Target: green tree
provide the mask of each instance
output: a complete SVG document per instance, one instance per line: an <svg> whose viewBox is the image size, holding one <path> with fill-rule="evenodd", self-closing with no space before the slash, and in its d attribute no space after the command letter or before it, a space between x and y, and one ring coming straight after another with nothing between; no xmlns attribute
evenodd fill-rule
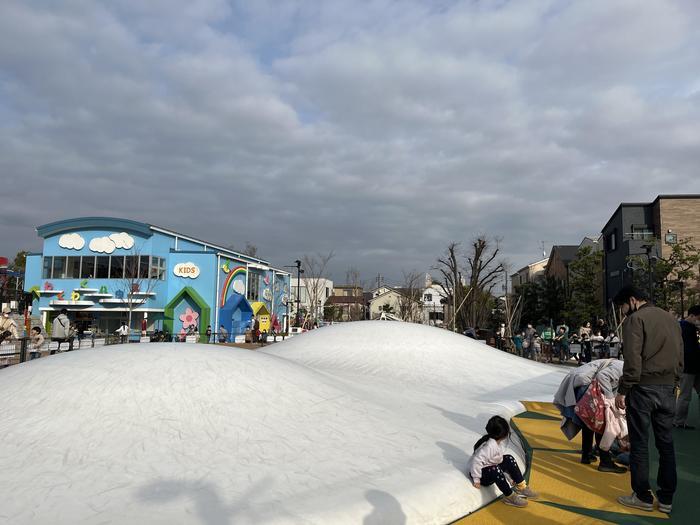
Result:
<svg viewBox="0 0 700 525"><path fill-rule="evenodd" d="M680 240L672 246L670 254L666 257L649 258L645 256L635 255L628 258L633 270L633 281L636 286L643 290L649 291L649 274L651 271L651 278L653 286L652 299L655 304L662 308L680 313L698 297L698 288L700 257L700 250L690 242L689 237ZM683 299L683 308L681 308L681 299Z"/></svg>
<svg viewBox="0 0 700 525"><path fill-rule="evenodd" d="M561 319L565 318L567 301L565 288L563 282L553 277L545 277L539 284L540 288L541 322L547 325L551 322L556 323Z"/></svg>
<svg viewBox="0 0 700 525"><path fill-rule="evenodd" d="M515 294L520 297L522 308L520 317L522 326L519 328L523 328L529 323L536 324L544 315L542 310L540 297L543 288L539 282L529 282L516 287Z"/></svg>
<svg viewBox="0 0 700 525"><path fill-rule="evenodd" d="M392 314L392 316L395 312L394 308L388 303L384 303L380 308L380 311L385 312L383 313Z"/></svg>
<svg viewBox="0 0 700 525"><path fill-rule="evenodd" d="M587 321L592 321L600 317L604 309L603 304L603 284L602 280L603 272L603 251L593 251L591 247L585 246L578 251L576 259L569 264L569 287L566 307L564 316L570 327L579 326Z"/></svg>

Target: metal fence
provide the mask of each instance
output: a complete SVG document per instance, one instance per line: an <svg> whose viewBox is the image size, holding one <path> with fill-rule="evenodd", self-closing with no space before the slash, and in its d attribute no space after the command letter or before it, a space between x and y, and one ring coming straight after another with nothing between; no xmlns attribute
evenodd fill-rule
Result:
<svg viewBox="0 0 700 525"><path fill-rule="evenodd" d="M163 332L150 332L142 336L140 332L133 332L128 335L107 334L103 335L95 334L63 341L55 341L47 338L39 348L34 347L30 338L24 337L0 343L0 368L59 353L68 351L92 349L117 344L140 343L158 343L162 342L212 344L235 343L250 343L262 346L274 342L281 341L294 335L290 334L268 334L264 333L258 338L235 335L213 333L208 336L204 334L177 334L173 335Z"/></svg>

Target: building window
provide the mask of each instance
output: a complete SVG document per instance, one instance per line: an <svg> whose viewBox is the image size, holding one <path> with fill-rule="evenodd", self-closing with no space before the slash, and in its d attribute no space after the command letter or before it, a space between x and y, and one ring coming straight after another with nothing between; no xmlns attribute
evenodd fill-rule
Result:
<svg viewBox="0 0 700 525"><path fill-rule="evenodd" d="M124 256L110 256L110 268L109 279L120 279L124 278Z"/></svg>
<svg viewBox="0 0 700 525"><path fill-rule="evenodd" d="M139 261L138 256L125 256L124 269L124 278L129 279L134 279L138 278Z"/></svg>
<svg viewBox="0 0 700 525"><path fill-rule="evenodd" d="M330 297L330 292L331 292L330 288L326 287L325 290L325 295L326 299Z"/></svg>
<svg viewBox="0 0 700 525"><path fill-rule="evenodd" d="M631 238L635 240L649 240L654 239L654 234L653 230L646 225L632 225L631 230Z"/></svg>
<svg viewBox="0 0 700 525"><path fill-rule="evenodd" d="M617 246L617 241L616 237L617 231L615 228L606 238L606 248L608 252L611 252L616 250Z"/></svg>
<svg viewBox="0 0 700 525"><path fill-rule="evenodd" d="M424 294L424 302L432 302L433 298L432 299L432 294Z"/></svg>
<svg viewBox="0 0 700 525"><path fill-rule="evenodd" d="M149 256L140 256L139 261L139 270L138 279L148 279L149 273L150 262L149 261Z"/></svg>
<svg viewBox="0 0 700 525"><path fill-rule="evenodd" d="M258 297L260 282L260 276L261 275L249 272L248 277L249 281L246 296L249 301L258 301Z"/></svg>
<svg viewBox="0 0 700 525"><path fill-rule="evenodd" d="M110 258L109 256L96 256L96 268L95 277L99 279L104 279L109 278L109 274Z"/></svg>
<svg viewBox="0 0 700 525"><path fill-rule="evenodd" d="M95 257L82 257L82 263L81 278L85 279L89 279L94 277L95 273Z"/></svg>
<svg viewBox="0 0 700 525"><path fill-rule="evenodd" d="M42 278L45 279L51 279L52 277L52 259L54 259L50 256L48 256L43 258L43 265Z"/></svg>
<svg viewBox="0 0 700 525"><path fill-rule="evenodd" d="M66 268L66 257L53 256L53 266L52 279L61 279L65 278Z"/></svg>
<svg viewBox="0 0 700 525"><path fill-rule="evenodd" d="M80 269L81 257L77 256L67 256L66 278L72 278L76 279L80 278Z"/></svg>

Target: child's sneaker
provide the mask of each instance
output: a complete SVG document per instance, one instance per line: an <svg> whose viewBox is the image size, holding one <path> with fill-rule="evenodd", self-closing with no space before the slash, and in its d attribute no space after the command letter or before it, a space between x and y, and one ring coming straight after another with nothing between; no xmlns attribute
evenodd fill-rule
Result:
<svg viewBox="0 0 700 525"><path fill-rule="evenodd" d="M664 513L669 514L672 512L672 504L665 504L658 501L658 509L659 511Z"/></svg>
<svg viewBox="0 0 700 525"><path fill-rule="evenodd" d="M524 498L533 499L539 498L539 494L533 490L528 486L526 486L526 487L522 489L518 489L516 486L514 489L515 493Z"/></svg>
<svg viewBox="0 0 700 525"><path fill-rule="evenodd" d="M507 505L509 505L522 508L528 506L528 500L520 496L516 492L512 492L509 496L503 496L503 502Z"/></svg>

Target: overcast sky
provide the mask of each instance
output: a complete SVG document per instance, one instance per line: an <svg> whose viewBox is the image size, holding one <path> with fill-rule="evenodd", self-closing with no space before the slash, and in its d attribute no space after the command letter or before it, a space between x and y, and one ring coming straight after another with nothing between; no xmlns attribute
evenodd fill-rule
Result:
<svg viewBox="0 0 700 525"><path fill-rule="evenodd" d="M225 245L257 244L261 256L278 265L290 264L305 253L334 251L333 278L341 282L349 265L359 268L366 279L380 272L389 281L400 281L402 270L428 271L449 241L467 242L479 232L502 238L500 246L514 269L541 257L541 244L577 244L585 234L598 233L620 202L650 201L664 193L700 193L700 3L695 0L339 1L192 0L54 1L2 0L0 8L0 255L42 248L34 227L59 219L97 215L137 219Z"/></svg>

